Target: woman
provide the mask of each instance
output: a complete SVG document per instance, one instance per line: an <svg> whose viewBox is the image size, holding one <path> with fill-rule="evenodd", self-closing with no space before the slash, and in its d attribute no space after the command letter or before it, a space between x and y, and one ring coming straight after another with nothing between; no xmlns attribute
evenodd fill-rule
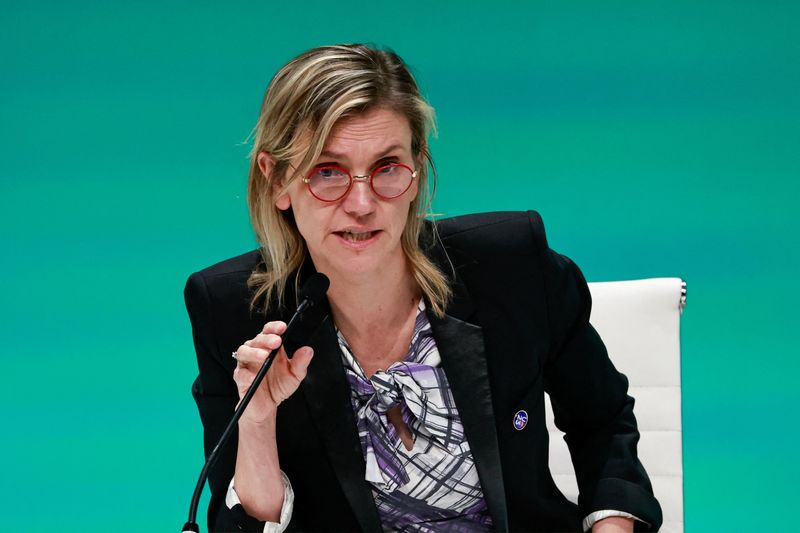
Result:
<svg viewBox="0 0 800 533"><path fill-rule="evenodd" d="M214 530L420 530L627 531L658 528L662 517L645 472L635 455L638 436L626 379L614 369L597 334L588 323L591 297L578 267L548 248L537 213L494 213L430 222L423 219L430 206L428 170L432 166L427 139L434 117L407 68L397 55L358 44L317 48L295 58L277 73L267 90L256 129L248 189L250 215L261 248L191 275L184 294L192 323L200 373L192 390L204 424L207 454L269 352L280 349L272 368L239 422L237 444L230 443L210 477L209 527ZM289 360L279 338L296 305L297 288L315 269L331 278L327 299L319 309L322 325ZM579 506L567 502L548 473L543 391L551 394L557 423L566 433L581 492Z"/></svg>

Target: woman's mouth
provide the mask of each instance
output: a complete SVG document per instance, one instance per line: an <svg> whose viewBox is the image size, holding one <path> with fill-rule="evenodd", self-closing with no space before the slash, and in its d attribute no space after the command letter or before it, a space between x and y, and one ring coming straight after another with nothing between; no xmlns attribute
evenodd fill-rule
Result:
<svg viewBox="0 0 800 533"><path fill-rule="evenodd" d="M351 232L347 231L345 232L341 232L341 236L346 240L353 242L358 242L367 240L372 237L375 232L370 231L364 232Z"/></svg>
<svg viewBox="0 0 800 533"><path fill-rule="evenodd" d="M365 231L361 232L351 231L338 231L333 233L337 236L348 245L355 247L360 247L369 243L379 234L379 230L374 230L372 231Z"/></svg>

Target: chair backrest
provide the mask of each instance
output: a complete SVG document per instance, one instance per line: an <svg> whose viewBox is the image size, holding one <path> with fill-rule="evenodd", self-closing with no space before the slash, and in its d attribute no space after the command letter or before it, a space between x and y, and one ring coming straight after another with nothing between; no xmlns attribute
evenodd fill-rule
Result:
<svg viewBox="0 0 800 533"><path fill-rule="evenodd" d="M641 437L638 449L640 459L648 472L664 514L663 532L683 532L683 485L680 358L680 315L685 305L685 285L680 278L656 278L641 280L589 283L593 301L590 321L605 343L612 362L629 380L629 394L635 398L635 413ZM547 421L550 437L550 469L559 488L570 500L577 502L578 489L570 456L561 432L555 427L549 397L546 397Z"/></svg>

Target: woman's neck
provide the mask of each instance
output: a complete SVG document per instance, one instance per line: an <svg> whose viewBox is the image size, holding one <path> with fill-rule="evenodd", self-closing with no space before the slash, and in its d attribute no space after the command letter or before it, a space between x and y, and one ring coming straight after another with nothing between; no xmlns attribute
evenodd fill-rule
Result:
<svg viewBox="0 0 800 533"><path fill-rule="evenodd" d="M328 297L337 327L364 331L383 324L394 324L405 318L410 309L419 300L419 291L408 268L404 265L399 271L391 275L384 271L375 276L351 277L343 279L335 275L329 275L331 281Z"/></svg>
<svg viewBox="0 0 800 533"><path fill-rule="evenodd" d="M387 368L390 363L403 358L410 342L420 292L405 261L393 273L383 270L374 276L358 276L338 277L335 273L329 274L331 283L328 295L334 322L347 340L368 376L377 368Z"/></svg>

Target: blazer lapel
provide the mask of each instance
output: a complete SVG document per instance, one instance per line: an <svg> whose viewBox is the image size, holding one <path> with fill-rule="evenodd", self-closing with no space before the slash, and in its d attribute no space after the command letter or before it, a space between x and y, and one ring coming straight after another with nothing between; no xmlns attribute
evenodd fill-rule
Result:
<svg viewBox="0 0 800 533"><path fill-rule="evenodd" d="M493 521L493 531L508 531L506 499L491 394L482 328L466 321L474 312L474 307L464 286L459 279L454 279L454 299L445 316L441 319L428 312L432 330L453 395L475 463L481 483L483 494Z"/></svg>
<svg viewBox="0 0 800 533"><path fill-rule="evenodd" d="M315 354L309 366L307 375L301 386L311 414L341 487L363 531L379 531L382 525L368 484L365 480L365 464L350 399L349 389L341 361L338 342L332 320L329 314L310 342Z"/></svg>
<svg viewBox="0 0 800 533"><path fill-rule="evenodd" d="M443 320L429 315L431 326L475 462L484 496L493 522L493 531L508 531L505 493L482 332L480 327L446 314ZM349 396L349 389L341 363L338 343L332 321L328 316L309 344L314 348L315 354L301 387L309 408L343 492L363 530L368 531L381 530L381 523L369 486L365 480L365 464Z"/></svg>

